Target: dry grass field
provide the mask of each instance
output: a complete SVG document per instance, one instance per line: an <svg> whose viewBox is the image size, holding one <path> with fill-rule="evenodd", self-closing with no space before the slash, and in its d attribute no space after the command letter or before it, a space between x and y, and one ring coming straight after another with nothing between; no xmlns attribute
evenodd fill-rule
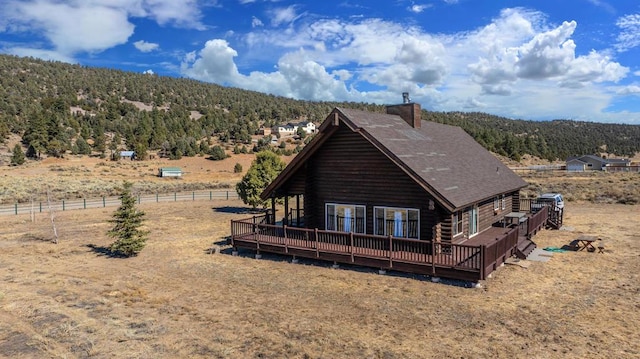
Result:
<svg viewBox="0 0 640 359"><path fill-rule="evenodd" d="M132 161L128 160L112 161L93 157L68 155L66 159L48 158L35 162L31 161L22 166L12 167L4 166L0 175L0 204L12 204L16 202L46 201L48 189L53 200L80 198L94 198L117 195L117 189L126 180L134 183L134 190L139 193L168 193L176 191L184 191L223 188L229 188L242 177L243 173L234 173L233 169L236 163L241 164L245 173L249 168L255 155L245 154L231 157L221 161L212 161L202 157L185 157L177 162L166 159L159 159L143 161ZM182 178L159 178L157 174L160 167L180 167L185 173ZM283 157L287 161L291 159L287 157Z"/></svg>
<svg viewBox="0 0 640 359"><path fill-rule="evenodd" d="M246 217L240 202L219 200L140 205L147 213L150 242L138 257L126 259L107 257L104 248L112 242L105 235L113 208L57 212L56 222L60 238L59 244L51 244L52 231L48 216L41 214L32 223L27 216L0 216L0 357L13 358L492 358L640 358L640 233L637 228L640 206L569 202L565 221L568 231L542 231L535 239L539 246L562 246L583 233L607 238L607 253L574 252L556 253L548 263L530 262L528 268L510 265L501 268L479 288L467 288L456 283L433 283L424 277L388 273L380 276L374 269L345 267L333 269L326 263L302 262L296 265L279 256L265 256L258 261L247 251L236 257L226 253L210 254L209 249L229 234L229 219Z"/></svg>

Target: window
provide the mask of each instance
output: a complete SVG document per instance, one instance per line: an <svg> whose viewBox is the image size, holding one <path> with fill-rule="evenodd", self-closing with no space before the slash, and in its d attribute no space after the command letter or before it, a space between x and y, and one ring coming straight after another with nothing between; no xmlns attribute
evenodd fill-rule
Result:
<svg viewBox="0 0 640 359"><path fill-rule="evenodd" d="M506 196L503 194L499 196L494 197L494 212L498 212L500 210L505 210L506 208Z"/></svg>
<svg viewBox="0 0 640 359"><path fill-rule="evenodd" d="M419 210L417 209L398 208L386 207L374 207L374 214L375 219L374 224L374 233L378 235L391 235L395 237L419 239Z"/></svg>
<svg viewBox="0 0 640 359"><path fill-rule="evenodd" d="M468 214L469 218L469 236L472 236L478 233L478 207L479 206L475 205L474 206L469 208Z"/></svg>
<svg viewBox="0 0 640 359"><path fill-rule="evenodd" d="M453 236L457 236L463 233L463 215L462 211L458 211L453 214L453 224L452 222L453 230Z"/></svg>
<svg viewBox="0 0 640 359"><path fill-rule="evenodd" d="M341 204L327 203L326 206L326 230L328 230L361 233L365 233L365 206L357 205Z"/></svg>

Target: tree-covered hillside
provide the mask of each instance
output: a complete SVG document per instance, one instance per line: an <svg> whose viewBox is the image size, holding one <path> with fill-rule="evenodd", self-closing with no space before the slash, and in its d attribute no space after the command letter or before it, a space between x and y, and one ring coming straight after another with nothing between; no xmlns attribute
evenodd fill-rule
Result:
<svg viewBox="0 0 640 359"><path fill-rule="evenodd" d="M36 158L43 154L61 156L68 151L80 154L95 152L106 153L120 149L134 149L141 153L151 150L162 151L175 158L209 151L216 140L225 143L248 144L260 127L303 120L319 122L336 106L383 112L384 106L369 104L301 101L185 79L149 75L10 56L0 55L0 142L12 133L21 136L28 157ZM569 155L601 152L602 148L621 156L628 156L640 150L640 126L602 124L561 120L548 122L512 120L482 113L444 113L424 111L423 119L460 126L490 150L517 159L526 153L549 159L563 159ZM149 105L149 111L140 109L139 103Z"/></svg>

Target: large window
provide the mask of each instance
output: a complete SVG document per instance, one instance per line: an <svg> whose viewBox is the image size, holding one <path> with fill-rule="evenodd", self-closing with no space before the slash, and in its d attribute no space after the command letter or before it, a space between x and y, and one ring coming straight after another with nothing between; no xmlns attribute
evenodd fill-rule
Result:
<svg viewBox="0 0 640 359"><path fill-rule="evenodd" d="M457 236L463 233L463 213L462 211L458 211L453 214L453 224L452 222L453 228L453 236Z"/></svg>
<svg viewBox="0 0 640 359"><path fill-rule="evenodd" d="M365 233L365 206L358 205L342 204L329 203L325 205L326 209L326 230L342 231L346 232Z"/></svg>
<svg viewBox="0 0 640 359"><path fill-rule="evenodd" d="M374 210L374 233L378 235L391 235L395 237L419 239L419 210L417 209L398 208L386 207L375 207Z"/></svg>

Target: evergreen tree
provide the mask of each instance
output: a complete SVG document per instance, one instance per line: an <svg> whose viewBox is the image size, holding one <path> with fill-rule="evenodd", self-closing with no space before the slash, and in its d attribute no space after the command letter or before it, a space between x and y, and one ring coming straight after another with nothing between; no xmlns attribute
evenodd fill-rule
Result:
<svg viewBox="0 0 640 359"><path fill-rule="evenodd" d="M91 146L87 143L85 139L79 136L76 140L75 145L73 151L77 154L86 155L90 155L91 153Z"/></svg>
<svg viewBox="0 0 640 359"><path fill-rule="evenodd" d="M216 145L211 148L210 153L210 157L208 157L208 159L216 161L218 160L222 160L228 157L225 152L224 149L220 146Z"/></svg>
<svg viewBox="0 0 640 359"><path fill-rule="evenodd" d="M131 191L132 184L125 181L120 197L122 204L114 213L112 218L109 222L115 225L107 234L116 240L109 248L112 253L126 257L135 256L144 248L147 240L148 231L140 229L143 223L145 213L137 209L135 205L136 200Z"/></svg>
<svg viewBox="0 0 640 359"><path fill-rule="evenodd" d="M260 197L261 192L269 185L286 166L286 163L274 153L270 151L262 151L257 154L251 166L240 182L237 182L236 189L240 197L246 205L250 205L254 208L261 206L266 206L266 201L263 201Z"/></svg>
<svg viewBox="0 0 640 359"><path fill-rule="evenodd" d="M21 165L25 163L25 155L22 150L21 146L18 144L16 144L13 149L11 160L10 164L13 166Z"/></svg>

